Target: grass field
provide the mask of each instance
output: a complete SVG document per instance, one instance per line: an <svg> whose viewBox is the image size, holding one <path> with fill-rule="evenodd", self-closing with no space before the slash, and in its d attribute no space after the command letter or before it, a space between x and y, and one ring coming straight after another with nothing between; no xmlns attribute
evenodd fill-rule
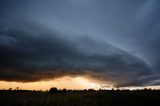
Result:
<svg viewBox="0 0 160 106"><path fill-rule="evenodd" d="M0 93L0 106L160 106L160 91L143 90L137 91L70 91L54 93L45 92L31 91L13 91L1 90Z"/></svg>

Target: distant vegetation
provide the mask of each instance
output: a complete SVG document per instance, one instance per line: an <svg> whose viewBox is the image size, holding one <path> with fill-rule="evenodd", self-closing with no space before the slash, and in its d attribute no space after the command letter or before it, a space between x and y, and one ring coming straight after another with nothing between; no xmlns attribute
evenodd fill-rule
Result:
<svg viewBox="0 0 160 106"><path fill-rule="evenodd" d="M57 88L53 87L48 91L42 92L44 91L38 91L20 90L19 88L14 90L11 89L7 90L0 90L0 105L3 106L160 106L160 91L158 90L145 89L141 90L132 90L134 91L126 90L101 90L103 89L97 90L90 89L78 90L69 90L65 89L59 90Z"/></svg>

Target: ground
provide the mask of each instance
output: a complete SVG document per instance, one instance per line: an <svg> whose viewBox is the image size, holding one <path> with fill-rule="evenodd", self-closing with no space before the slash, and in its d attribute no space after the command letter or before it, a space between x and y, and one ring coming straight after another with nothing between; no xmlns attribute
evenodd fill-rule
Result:
<svg viewBox="0 0 160 106"><path fill-rule="evenodd" d="M114 90L108 91L70 91L51 93L47 92L35 91L20 91L22 90L15 91L1 90L0 93L0 102L1 106L152 106L160 106L160 91L156 90L155 91L151 90L129 91L112 91Z"/></svg>

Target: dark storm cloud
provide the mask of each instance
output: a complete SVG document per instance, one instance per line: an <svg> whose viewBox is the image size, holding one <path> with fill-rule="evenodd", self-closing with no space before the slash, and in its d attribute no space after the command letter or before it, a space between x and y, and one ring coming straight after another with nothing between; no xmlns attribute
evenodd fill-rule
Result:
<svg viewBox="0 0 160 106"><path fill-rule="evenodd" d="M32 24L28 24L23 23L23 25L18 25L13 27L9 27L5 30L0 30L0 49L1 53L0 58L1 58L0 63L0 79L10 81L23 81L25 82L30 81L45 80L50 78L61 77L67 75L73 76L86 75L93 78L103 81L113 82L116 86L120 86L125 84L125 86L130 85L139 85L145 83L140 81L141 77L147 76L151 74L151 69L146 63L139 59L107 43L93 39L89 37L82 37L76 38L72 37L72 39L64 36L56 31L51 31L44 27L40 27L40 25ZM139 79L136 78L139 77Z"/></svg>
<svg viewBox="0 0 160 106"><path fill-rule="evenodd" d="M0 3L0 79L10 81L33 81L44 80L52 78L61 77L67 75L75 76L84 75L103 81L113 82L117 86L130 86L155 85L159 84L160 57L159 59L160 50L159 46L160 34L160 14L159 16L160 9L159 4L160 4L159 0L141 0L137 1L129 0L116 0L112 1L106 0L30 0L25 1L17 0L12 1L8 0L1 0Z"/></svg>

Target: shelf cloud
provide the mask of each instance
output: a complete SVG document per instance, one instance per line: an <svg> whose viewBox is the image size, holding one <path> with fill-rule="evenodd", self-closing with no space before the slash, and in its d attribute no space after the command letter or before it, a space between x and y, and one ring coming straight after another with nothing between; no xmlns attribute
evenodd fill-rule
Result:
<svg viewBox="0 0 160 106"><path fill-rule="evenodd" d="M46 80L67 76L86 76L101 82L106 83L110 82L117 87L159 85L160 73L159 74L160 66L160 60L159 55L160 51L159 44L160 36L159 26L160 28L159 1L153 0L154 1L146 0L134 1L130 0L114 1L102 0L98 1L94 0L67 0L48 0L44 1L40 0L32 0L22 1L18 0L12 1L4 0L6 1L0 1L0 80L8 81L27 82Z"/></svg>

